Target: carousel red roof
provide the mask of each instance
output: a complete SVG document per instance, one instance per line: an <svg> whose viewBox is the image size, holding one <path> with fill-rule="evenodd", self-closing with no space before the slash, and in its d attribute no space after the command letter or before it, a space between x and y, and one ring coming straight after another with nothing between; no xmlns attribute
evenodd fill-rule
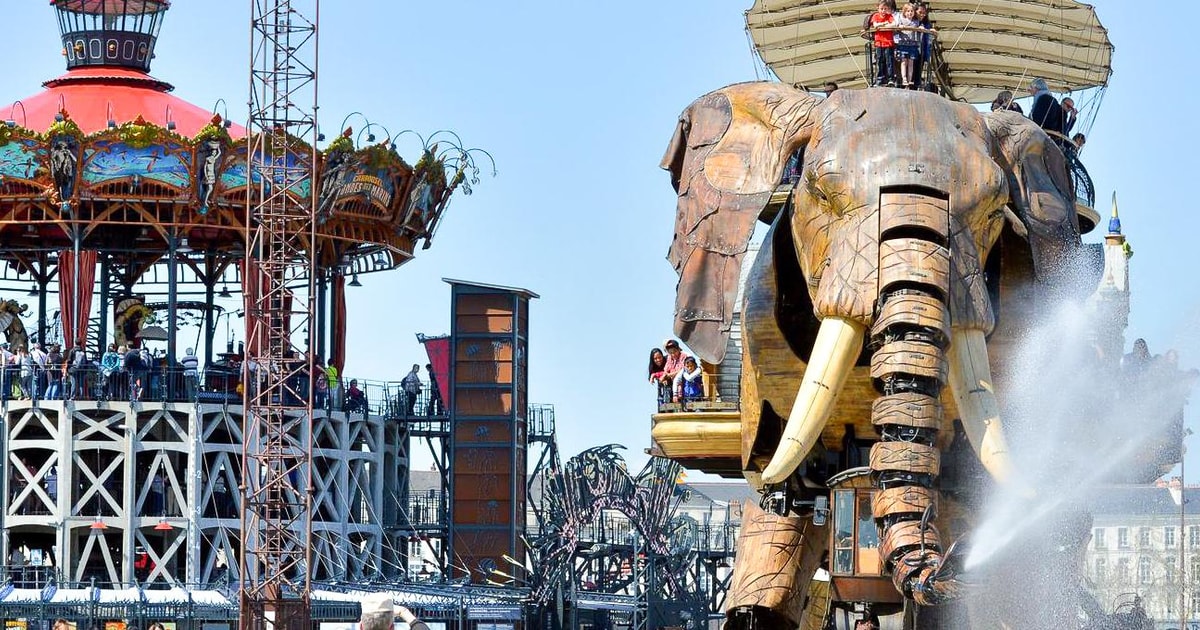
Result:
<svg viewBox="0 0 1200 630"><path fill-rule="evenodd" d="M83 133L88 134L104 130L111 119L118 125L136 120L140 116L146 121L162 127L174 121L176 132L184 136L194 136L213 119L213 111L195 105L168 93L173 86L137 70L117 67L86 67L74 69L44 84L47 89L0 110L0 119L13 121L20 126L37 131L46 131L55 121L55 116L64 108ZM238 124L227 129L233 138L243 137L246 131Z"/></svg>

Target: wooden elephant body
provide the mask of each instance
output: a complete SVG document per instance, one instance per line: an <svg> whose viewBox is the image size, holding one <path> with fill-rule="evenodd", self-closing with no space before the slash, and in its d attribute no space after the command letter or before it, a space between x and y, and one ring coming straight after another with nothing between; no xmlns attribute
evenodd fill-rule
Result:
<svg viewBox="0 0 1200 630"><path fill-rule="evenodd" d="M939 494L949 486L972 487L1008 478L1010 465L991 365L1005 350L1004 315L1032 310L1086 252L1081 246L1074 196L1061 151L1035 124L1012 112L983 113L933 94L890 89L840 90L823 100L774 82L732 85L703 96L683 112L664 161L679 195L675 237L668 256L679 275L674 331L706 362L722 362L733 322L742 260L755 225L787 169L794 177L788 201L776 215L744 288L741 399L742 471L764 494L764 504L780 518L800 520L785 526L771 520L765 531L794 531L796 553L825 556L826 544L801 544L800 539L826 536L814 496L823 493L830 478L860 467L875 487L869 512L879 530L878 555L899 599L929 607L957 598L959 570L937 528L962 529L947 506L938 514ZM734 584L758 584L730 595L730 628L809 624L800 601L808 578L782 580L796 585L793 601L765 585L813 568L813 559L772 566L737 566Z"/></svg>

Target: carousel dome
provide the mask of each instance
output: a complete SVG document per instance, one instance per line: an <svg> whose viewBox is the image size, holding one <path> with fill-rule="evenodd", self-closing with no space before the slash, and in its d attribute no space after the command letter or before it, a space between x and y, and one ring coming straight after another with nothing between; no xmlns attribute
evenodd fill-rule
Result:
<svg viewBox="0 0 1200 630"><path fill-rule="evenodd" d="M212 112L169 94L174 86L149 74L160 27L169 2L153 0L54 0L51 4L56 9L67 73L44 83L45 91L16 101L6 109L0 109L0 119L11 125L40 130L49 129L65 109L82 134L93 134L140 118L148 123L188 136L195 136L212 120ZM229 125L229 134L236 138L245 135L242 127Z"/></svg>

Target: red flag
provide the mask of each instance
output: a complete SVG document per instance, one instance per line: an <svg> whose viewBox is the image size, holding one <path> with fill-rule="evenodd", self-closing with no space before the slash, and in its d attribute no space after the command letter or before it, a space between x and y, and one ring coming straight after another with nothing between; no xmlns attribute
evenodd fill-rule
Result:
<svg viewBox="0 0 1200 630"><path fill-rule="evenodd" d="M432 337L419 336L419 340L424 344L437 382L439 395L443 401L448 401L447 393L448 393L450 361L450 336Z"/></svg>

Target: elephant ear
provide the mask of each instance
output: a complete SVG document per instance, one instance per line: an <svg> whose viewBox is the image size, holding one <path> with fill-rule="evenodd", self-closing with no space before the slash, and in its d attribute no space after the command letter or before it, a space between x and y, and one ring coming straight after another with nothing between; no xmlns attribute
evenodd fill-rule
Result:
<svg viewBox="0 0 1200 630"><path fill-rule="evenodd" d="M997 111L984 115L985 121L997 143L995 159L1008 174L1011 205L1022 225L1014 226L1018 233L1026 232L1032 253L1035 273L1039 279L1053 280L1066 270L1081 244L1073 187L1068 176L1065 158L1061 150L1039 126L1015 112Z"/></svg>
<svg viewBox="0 0 1200 630"><path fill-rule="evenodd" d="M757 82L729 86L700 97L681 114L674 136L660 165L670 172L678 197L674 239L667 256L679 276L674 322L674 333L703 360L718 364L724 359L738 288L741 264L758 217L779 182L787 159L810 138L814 108L822 101L783 84Z"/></svg>

